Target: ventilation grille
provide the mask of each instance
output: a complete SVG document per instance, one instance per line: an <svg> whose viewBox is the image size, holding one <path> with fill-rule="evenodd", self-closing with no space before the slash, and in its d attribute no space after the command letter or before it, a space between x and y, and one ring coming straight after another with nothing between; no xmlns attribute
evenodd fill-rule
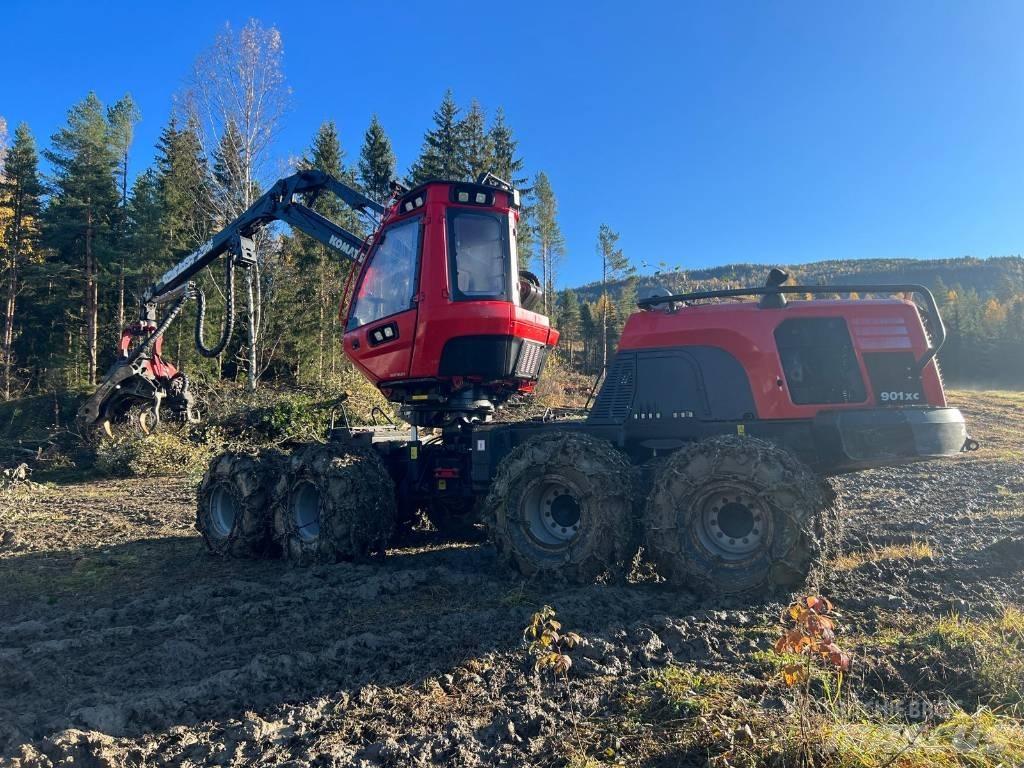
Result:
<svg viewBox="0 0 1024 768"><path fill-rule="evenodd" d="M515 373L516 377L532 379L538 377L544 357L545 348L543 344L530 341L524 339L520 352L516 366Z"/></svg>
<svg viewBox="0 0 1024 768"><path fill-rule="evenodd" d="M629 416L635 393L635 356L631 354L617 356L610 367L604 383L588 416L588 421L599 422L621 423Z"/></svg>

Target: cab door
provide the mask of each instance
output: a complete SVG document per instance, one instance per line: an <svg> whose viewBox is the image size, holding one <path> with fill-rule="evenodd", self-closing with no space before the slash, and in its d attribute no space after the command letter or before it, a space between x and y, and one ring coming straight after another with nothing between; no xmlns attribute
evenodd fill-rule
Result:
<svg viewBox="0 0 1024 768"><path fill-rule="evenodd" d="M360 276L346 326L344 341L346 352L353 361L374 383L408 377L416 334L418 285L423 231L422 217L418 216L395 223L383 231Z"/></svg>

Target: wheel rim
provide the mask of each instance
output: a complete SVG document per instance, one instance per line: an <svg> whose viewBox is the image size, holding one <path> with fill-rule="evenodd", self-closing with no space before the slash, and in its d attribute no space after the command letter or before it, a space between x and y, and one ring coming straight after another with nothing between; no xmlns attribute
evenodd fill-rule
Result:
<svg viewBox="0 0 1024 768"><path fill-rule="evenodd" d="M238 504L230 489L224 485L218 485L210 496L210 532L219 539L229 538L234 528L238 513Z"/></svg>
<svg viewBox="0 0 1024 768"><path fill-rule="evenodd" d="M566 483L557 479L542 479L532 484L525 492L521 504L521 519L526 532L535 540L544 545L554 547L566 546L578 537L582 521L582 508L578 492Z"/></svg>
<svg viewBox="0 0 1024 768"><path fill-rule="evenodd" d="M313 542L320 534L320 517L321 497L319 489L313 483L306 481L298 484L294 487L291 498L291 513L295 531L299 539L305 542Z"/></svg>
<svg viewBox="0 0 1024 768"><path fill-rule="evenodd" d="M740 488L726 487L709 491L698 504L697 534L704 547L722 559L735 561L747 559L765 545L770 530L771 520L768 508L760 498Z"/></svg>

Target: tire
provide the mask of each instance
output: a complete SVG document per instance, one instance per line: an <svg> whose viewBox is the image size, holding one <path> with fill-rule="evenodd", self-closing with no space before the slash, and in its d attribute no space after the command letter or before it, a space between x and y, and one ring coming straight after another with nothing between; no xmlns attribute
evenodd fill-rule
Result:
<svg viewBox="0 0 1024 768"><path fill-rule="evenodd" d="M670 582L703 592L721 595L769 593L800 588L815 568L822 569L838 539L839 511L832 488L791 454L769 442L755 438L727 436L705 439L673 454L655 476L644 514L645 548L660 575Z"/></svg>
<svg viewBox="0 0 1024 768"><path fill-rule="evenodd" d="M286 470L279 480L274 495L274 532L286 559L300 565L365 559L372 553L382 553L394 530L397 512L393 482L376 452L369 448L314 444L297 449L289 458Z"/></svg>
<svg viewBox="0 0 1024 768"><path fill-rule="evenodd" d="M631 556L635 541L632 502L632 468L625 456L606 441L581 433L567 431L538 435L519 446L501 461L484 505L483 516L500 559L525 576L553 576L576 583L589 583L606 571L614 572Z"/></svg>
<svg viewBox="0 0 1024 768"><path fill-rule="evenodd" d="M209 550L214 554L237 557L259 557L269 554L273 543L271 535L271 506L272 490L280 470L281 456L275 453L249 454L228 452L213 458L204 476L198 492L197 516L195 526L203 536Z"/></svg>

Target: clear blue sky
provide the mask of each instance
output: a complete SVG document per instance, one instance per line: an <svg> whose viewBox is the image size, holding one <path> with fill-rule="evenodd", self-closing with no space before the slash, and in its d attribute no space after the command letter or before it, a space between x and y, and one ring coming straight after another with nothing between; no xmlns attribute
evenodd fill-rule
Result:
<svg viewBox="0 0 1024 768"><path fill-rule="evenodd" d="M799 262L823 258L991 256L1020 253L1024 218L1024 3L1014 2L620 2L537 3L275 2L55 2L6 0L1 11L5 72L0 84L0 112L12 126L24 119L43 142L62 124L68 106L92 89L108 104L129 90L144 112L135 151L136 171L152 157L153 144L196 54L207 46L226 20L240 27L251 15L280 28L285 43L286 72L295 97L277 148L281 158L302 152L321 120L335 118L351 160L374 110L393 139L403 171L416 157L433 110L449 85L463 104L476 96L489 111L503 104L531 171L546 170L558 195L568 251L558 282L568 286L596 278L593 242L602 221L618 230L630 258L693 268L736 261Z"/></svg>

